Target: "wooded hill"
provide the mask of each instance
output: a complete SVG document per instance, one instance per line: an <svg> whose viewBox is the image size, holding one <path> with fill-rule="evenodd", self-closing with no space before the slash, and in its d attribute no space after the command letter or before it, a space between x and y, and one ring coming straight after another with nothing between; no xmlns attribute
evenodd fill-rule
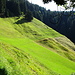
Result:
<svg viewBox="0 0 75 75"><path fill-rule="evenodd" d="M11 17L16 16L25 15L27 11L31 11L31 12L35 18L39 19L41 21L54 29L59 32L63 34L73 41L75 44L75 38L74 40L75 36L75 32L74 34L75 29L74 31L75 27L75 24L74 26L75 22L75 12L73 11L67 11L69 12L62 11L64 12L58 11L53 11L47 10L44 8L34 4L30 3L26 0L1 0L0 3L0 16L3 17Z"/></svg>

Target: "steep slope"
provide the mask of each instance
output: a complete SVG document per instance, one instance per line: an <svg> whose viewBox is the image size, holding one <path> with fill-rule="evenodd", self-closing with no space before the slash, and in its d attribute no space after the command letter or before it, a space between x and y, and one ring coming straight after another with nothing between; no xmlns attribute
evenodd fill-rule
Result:
<svg viewBox="0 0 75 75"><path fill-rule="evenodd" d="M11 26L12 25L13 26L15 30L16 30L20 33L22 34L21 38L22 36L27 37L31 39L37 41L35 42L42 43L40 44L49 49L50 47L50 51L51 50L58 53L59 54L73 61L75 61L75 51L74 53L75 48L74 44L69 40L67 39L69 38L67 38L55 31L54 30L43 23L39 21L36 19L35 19L31 22L24 22L26 21L22 19L22 17L18 19L16 18L5 19L6 21L7 19ZM61 42L60 40L60 42L56 39L62 40L64 43ZM46 39L48 40L45 40Z"/></svg>
<svg viewBox="0 0 75 75"><path fill-rule="evenodd" d="M35 19L32 22L26 22L26 23L24 23L25 22L21 17L20 19L15 18L14 16L13 18L5 18L5 19L0 18L0 20L1 22L0 22L0 48L1 50L0 50L1 52L0 52L0 56L1 58L0 59L1 63L0 63L0 67L1 69L0 69L0 72L5 71L5 73L9 74L9 75L58 75L58 74L61 74L61 75L69 75L75 72L75 63L71 61L70 61L71 60L70 57L72 58L72 60L74 61L74 58L75 58L74 56L75 55L75 53L73 52L73 49L71 51L70 48L69 48L70 46L67 45L66 47L64 46L65 44L62 43L62 42L59 41L59 42L57 38L59 38L59 37L63 37L64 39L66 38L66 40L68 40L66 37L64 38L64 36L60 34L59 33L50 28L44 24L36 19ZM72 54L72 56L70 56L70 57L66 56L63 55L63 52L65 52L66 54L69 53L69 55L71 55ZM62 56L59 55L60 53ZM70 41L66 43L69 43ZM71 57L73 56L74 58ZM72 46L74 48L74 46ZM54 52L57 52L57 53ZM51 50L53 50L51 51ZM57 51L57 50L59 50ZM59 52L59 51L61 51ZM57 54L57 53L59 53ZM67 59L67 58L69 58ZM73 44L73 43L72 43ZM63 56L64 56L64 57ZM65 58L66 57L66 58ZM36 59L36 60L35 60ZM70 59L70 60L69 60Z"/></svg>
<svg viewBox="0 0 75 75"><path fill-rule="evenodd" d="M28 54L24 51L14 46L8 44L1 41L0 42L0 75L51 75L49 74L53 75L56 74L54 75L58 75L55 73L51 70L50 70L44 66L45 65L38 63L40 62L36 62L38 61L34 59Z"/></svg>
<svg viewBox="0 0 75 75"><path fill-rule="evenodd" d="M41 22L36 19L35 19L31 22L24 22L26 21L22 19L22 17L18 19L13 17L14 18L10 18L0 19L1 23L0 24L1 25L0 30L0 34L2 34L4 36L11 37L15 37L16 34L16 37L19 37L19 35L24 35L22 36L27 37L34 40L40 40L45 38L49 38L52 37L52 38L61 36L63 36L52 29L48 27L48 26ZM10 34L9 32L10 30Z"/></svg>

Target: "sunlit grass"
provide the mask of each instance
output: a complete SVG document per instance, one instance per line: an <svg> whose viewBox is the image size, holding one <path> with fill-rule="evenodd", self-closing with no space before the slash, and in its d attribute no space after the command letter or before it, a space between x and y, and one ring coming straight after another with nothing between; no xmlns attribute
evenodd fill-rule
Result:
<svg viewBox="0 0 75 75"><path fill-rule="evenodd" d="M0 70L0 75L38 75L36 74L41 75L51 75L49 74L53 75L53 73L56 74L54 72L50 70L45 67L43 66L45 65L38 63L40 62L36 62L38 61L34 59L28 54L24 51L18 48L13 45L14 46L5 43L1 41L0 42L0 49L1 47L0 54L0 69L5 71L3 71L5 73L1 73L3 72L1 71Z"/></svg>
<svg viewBox="0 0 75 75"><path fill-rule="evenodd" d="M64 58L57 54L39 45L27 38L23 39L19 39L15 38L17 39L1 39L1 40L6 42L10 44L15 47L19 48L21 51L26 52L32 56L33 57L37 59L35 60L37 60L41 63L45 65L47 68L52 70L60 74L65 75L67 74L68 75L73 72L74 72L75 68L74 65L75 67L75 63L74 63L71 61L65 58ZM30 59L31 61L31 58Z"/></svg>

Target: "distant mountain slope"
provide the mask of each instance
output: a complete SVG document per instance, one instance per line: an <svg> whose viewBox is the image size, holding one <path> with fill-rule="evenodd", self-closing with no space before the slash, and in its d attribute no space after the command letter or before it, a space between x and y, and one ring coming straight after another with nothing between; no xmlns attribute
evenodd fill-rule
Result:
<svg viewBox="0 0 75 75"><path fill-rule="evenodd" d="M74 44L69 40L69 41L67 42L63 41L65 42L64 43L60 41L60 37L64 38L64 41L65 39L68 40L67 38L57 32L45 25L45 24L34 18L35 19L31 22L26 22L21 18L14 17L12 18L0 18L0 62L0 73L4 72L10 75L60 75L69 75L75 72L75 62L73 62L75 59ZM73 46L69 44L71 42L71 44L73 44ZM66 43L66 47L65 44L65 43ZM6 75L5 73L4 75Z"/></svg>

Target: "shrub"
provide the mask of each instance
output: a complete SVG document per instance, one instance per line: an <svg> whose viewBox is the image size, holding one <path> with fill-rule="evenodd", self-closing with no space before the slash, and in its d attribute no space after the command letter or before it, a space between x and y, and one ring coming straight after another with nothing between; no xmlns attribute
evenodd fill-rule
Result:
<svg viewBox="0 0 75 75"><path fill-rule="evenodd" d="M25 16L25 20L29 21L29 22L33 20L33 16L31 12L32 11L27 11Z"/></svg>

